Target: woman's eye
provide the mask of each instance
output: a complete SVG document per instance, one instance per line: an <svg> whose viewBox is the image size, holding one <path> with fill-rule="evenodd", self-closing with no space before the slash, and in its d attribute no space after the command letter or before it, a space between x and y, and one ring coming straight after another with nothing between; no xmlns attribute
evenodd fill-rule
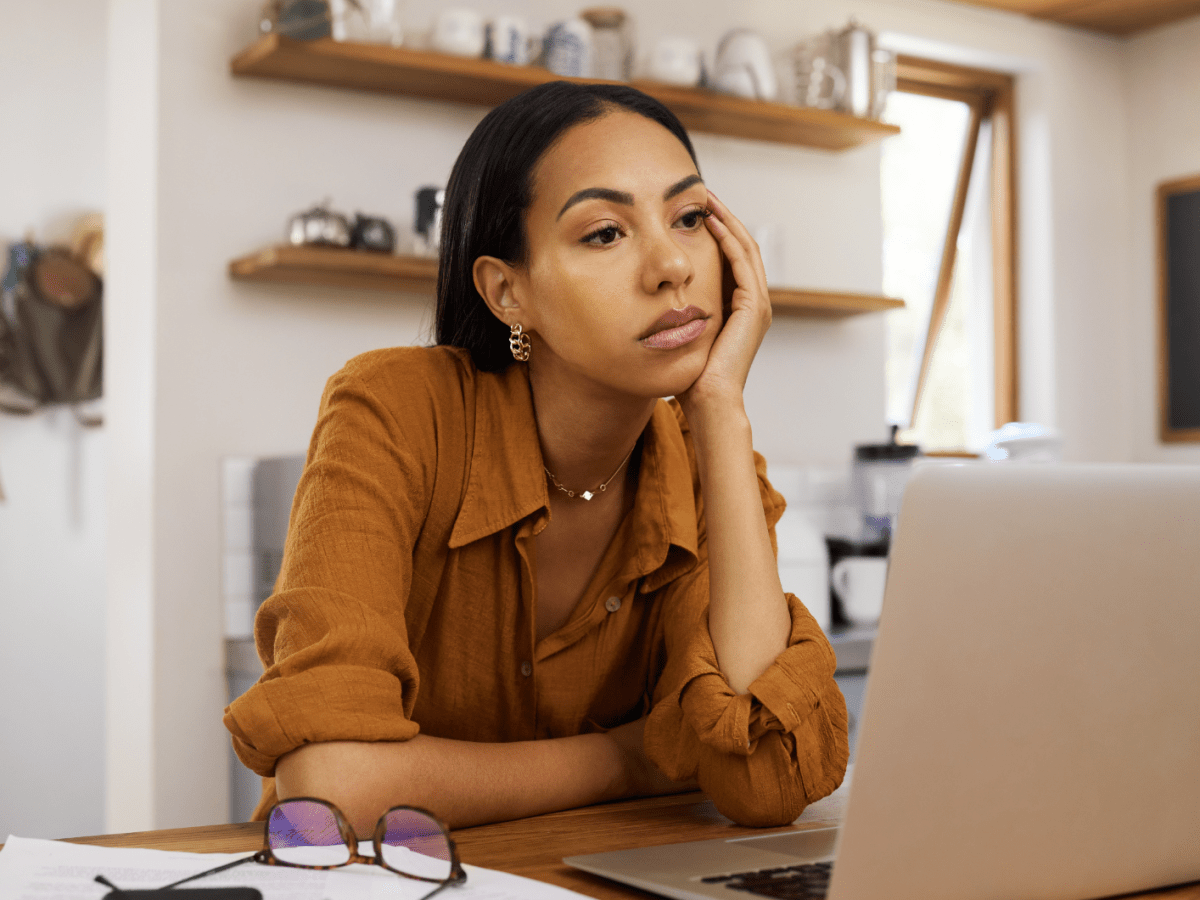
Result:
<svg viewBox="0 0 1200 900"><path fill-rule="evenodd" d="M594 231L587 235L582 242L598 245L604 245L613 243L619 237L621 233L619 228L613 225L609 225Z"/></svg>
<svg viewBox="0 0 1200 900"><path fill-rule="evenodd" d="M705 217L705 210L695 209L687 212L680 217L679 221L685 229L694 230L702 226Z"/></svg>

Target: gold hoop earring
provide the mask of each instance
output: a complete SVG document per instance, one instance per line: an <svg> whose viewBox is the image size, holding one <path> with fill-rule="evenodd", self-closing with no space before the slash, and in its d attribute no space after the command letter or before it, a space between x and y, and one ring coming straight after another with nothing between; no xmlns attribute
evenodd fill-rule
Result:
<svg viewBox="0 0 1200 900"><path fill-rule="evenodd" d="M521 324L514 323L511 327L509 341L510 350L515 360L524 362L529 360L531 349L531 341L529 335L524 333Z"/></svg>

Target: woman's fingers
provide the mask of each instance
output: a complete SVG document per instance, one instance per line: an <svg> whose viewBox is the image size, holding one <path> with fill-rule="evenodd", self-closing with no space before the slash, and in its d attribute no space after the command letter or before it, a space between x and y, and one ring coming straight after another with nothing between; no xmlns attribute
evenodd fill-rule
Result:
<svg viewBox="0 0 1200 900"><path fill-rule="evenodd" d="M744 225L710 191L708 196L710 215L704 220L723 254L722 290L726 303L725 320L713 345L703 372L679 398L690 421L699 421L709 411L722 410L740 402L750 367L771 321L772 313L763 264L758 246Z"/></svg>
<svg viewBox="0 0 1200 900"><path fill-rule="evenodd" d="M710 200L713 213L706 221L710 231L717 240L727 262L735 284L731 293L733 310L751 312L762 322L758 327L764 331L770 324L772 313L767 285L759 248L743 225L710 193Z"/></svg>
<svg viewBox="0 0 1200 900"><path fill-rule="evenodd" d="M742 243L738 241L727 225L715 215L706 220L710 231L716 238L729 265L735 282L735 289L751 292L759 291L761 286L750 254Z"/></svg>
<svg viewBox="0 0 1200 900"><path fill-rule="evenodd" d="M704 398L721 403L730 402L730 398L740 398L750 367L773 316L759 248L743 224L710 191L708 204L712 214L706 220L707 227L718 243L734 285L724 287L726 299L732 296L731 309L727 309L725 321L711 351L704 371L687 393L687 402L705 403Z"/></svg>
<svg viewBox="0 0 1200 900"><path fill-rule="evenodd" d="M756 280L762 288L766 287L765 267L762 261L760 249L747 227L709 190L709 206L714 215L709 220L716 219L718 225L724 225L729 239L722 243L722 248L731 259L743 255L753 271Z"/></svg>

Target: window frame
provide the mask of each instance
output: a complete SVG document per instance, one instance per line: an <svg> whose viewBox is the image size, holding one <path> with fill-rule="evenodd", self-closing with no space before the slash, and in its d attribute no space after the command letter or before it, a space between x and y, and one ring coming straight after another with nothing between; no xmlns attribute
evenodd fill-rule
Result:
<svg viewBox="0 0 1200 900"><path fill-rule="evenodd" d="M949 306L957 245L982 123L991 122L991 162L993 289L993 371L995 427L1019 419L1018 335L1017 166L1015 100L1015 80L1011 75L901 54L897 56L897 91L963 102L970 108L971 116L939 269L938 280L929 320L910 422L915 422L936 343Z"/></svg>

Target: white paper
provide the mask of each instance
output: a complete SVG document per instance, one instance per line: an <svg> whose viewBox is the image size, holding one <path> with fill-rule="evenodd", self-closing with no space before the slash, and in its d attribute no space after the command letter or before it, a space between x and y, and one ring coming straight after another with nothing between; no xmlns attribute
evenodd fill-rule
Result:
<svg viewBox="0 0 1200 900"><path fill-rule="evenodd" d="M250 854L190 853L142 849L100 847L10 836L0 854L0 897L9 900L101 900L110 889L93 880L100 873L119 888L156 888ZM185 885L197 887L228 885L257 887L265 900L414 900L427 894L435 885L404 878L379 867L357 864L330 871L314 871L249 862ZM445 888L435 900L567 900L584 896L556 886L494 870L464 864L468 877L465 885Z"/></svg>

